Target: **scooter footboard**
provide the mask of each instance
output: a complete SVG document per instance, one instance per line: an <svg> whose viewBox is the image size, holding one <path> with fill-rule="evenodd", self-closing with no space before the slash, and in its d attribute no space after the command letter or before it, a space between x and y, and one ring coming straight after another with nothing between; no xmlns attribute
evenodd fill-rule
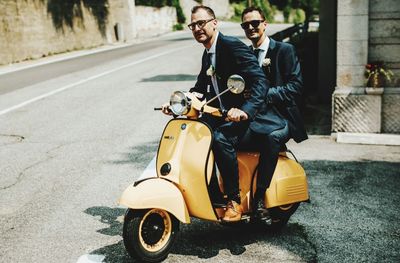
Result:
<svg viewBox="0 0 400 263"><path fill-rule="evenodd" d="M165 210L174 215L177 219L183 223L190 223L190 217L183 197L179 189L172 183L166 180L158 178L152 178L141 182L135 186L131 185L125 190L120 198L118 203L126 206L132 209L145 209L156 208Z"/></svg>

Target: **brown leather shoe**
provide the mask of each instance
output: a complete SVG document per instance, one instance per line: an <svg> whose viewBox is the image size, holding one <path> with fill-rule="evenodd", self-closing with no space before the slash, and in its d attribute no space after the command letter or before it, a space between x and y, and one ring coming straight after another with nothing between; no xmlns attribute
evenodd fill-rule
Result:
<svg viewBox="0 0 400 263"><path fill-rule="evenodd" d="M241 205L234 201L230 200L227 205L227 209L224 216L222 220L228 222L232 222L239 221L243 212L243 209Z"/></svg>

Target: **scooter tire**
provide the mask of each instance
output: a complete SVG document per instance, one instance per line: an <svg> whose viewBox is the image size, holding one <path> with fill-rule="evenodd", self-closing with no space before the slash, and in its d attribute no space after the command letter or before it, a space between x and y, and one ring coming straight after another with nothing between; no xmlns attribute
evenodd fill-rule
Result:
<svg viewBox="0 0 400 263"><path fill-rule="evenodd" d="M175 240L177 232L179 231L179 221L171 214L165 210L157 209L136 210L128 209L125 214L123 229L123 237L124 245L129 255L133 258L143 262L160 262L167 258Z"/></svg>
<svg viewBox="0 0 400 263"><path fill-rule="evenodd" d="M296 211L299 206L300 203L294 203L289 205L283 206L274 207L269 209L272 218L272 222L269 228L273 231L281 231L283 227L285 227L287 224L292 214Z"/></svg>

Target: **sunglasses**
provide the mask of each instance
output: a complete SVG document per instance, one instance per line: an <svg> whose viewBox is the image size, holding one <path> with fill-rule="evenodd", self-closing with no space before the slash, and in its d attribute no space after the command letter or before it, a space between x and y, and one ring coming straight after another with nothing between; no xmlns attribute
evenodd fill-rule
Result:
<svg viewBox="0 0 400 263"><path fill-rule="evenodd" d="M201 29L209 22L215 19L216 18L210 18L212 19L204 20L199 20L190 24L188 24L189 29L193 31L195 29L196 25Z"/></svg>
<svg viewBox="0 0 400 263"><path fill-rule="evenodd" d="M257 27L261 24L260 23L264 22L264 20L251 20L253 21L249 21L247 22L241 23L241 27L245 30L248 30L250 25L254 28L259 28Z"/></svg>

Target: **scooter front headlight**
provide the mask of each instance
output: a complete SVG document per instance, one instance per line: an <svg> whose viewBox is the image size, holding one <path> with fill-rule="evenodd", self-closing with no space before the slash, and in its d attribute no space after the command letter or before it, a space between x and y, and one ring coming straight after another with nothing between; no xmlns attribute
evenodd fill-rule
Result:
<svg viewBox="0 0 400 263"><path fill-rule="evenodd" d="M190 103L187 97L184 92L180 91L176 91L171 95L170 100L170 110L171 110L173 114L180 116L180 115L184 115L188 113L190 109Z"/></svg>

